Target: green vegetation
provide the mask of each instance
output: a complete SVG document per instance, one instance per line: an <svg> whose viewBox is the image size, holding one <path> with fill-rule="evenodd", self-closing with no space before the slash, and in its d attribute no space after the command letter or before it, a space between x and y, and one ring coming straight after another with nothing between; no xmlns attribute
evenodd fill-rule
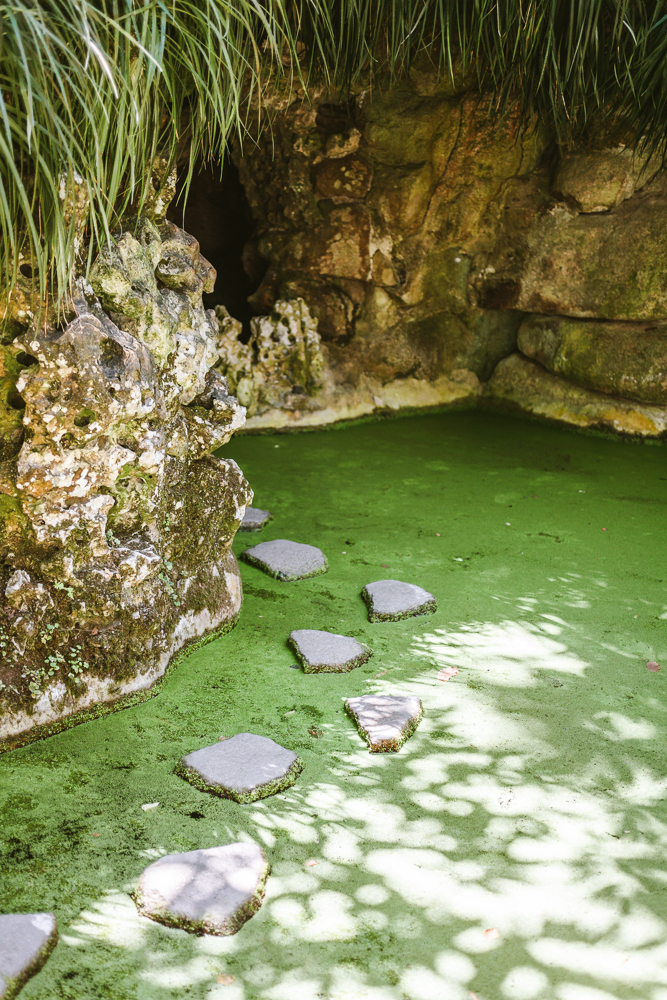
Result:
<svg viewBox="0 0 667 1000"><path fill-rule="evenodd" d="M657 1000L666 980L665 801L665 717L667 585L662 546L667 486L663 447L642 447L496 415L468 412L370 423L328 432L232 439L223 456L237 460L254 484L257 503L276 517L260 535L239 534L235 553L262 539L285 537L321 546L332 566L326 575L284 584L243 563L245 599L237 628L189 655L169 674L157 697L0 756L0 912L57 912L61 939L44 970L24 988L23 1000L469 1000L469 990L481 999ZM235 936L224 939L192 935L140 919L130 896L141 872L156 856L249 839L263 847L272 866L263 907ZM245 730L267 736L298 753L305 765L293 788L247 806L201 792L173 772L183 754ZM424 701L424 720L398 754L371 754L343 709L343 698L368 693L414 693ZM295 628L320 628L353 635L374 648L372 659L348 674L307 674L297 669L286 639ZM436 614L393 623L369 624L360 588L386 576L419 583L438 597ZM459 672L443 684L436 673L457 666ZM646 670L648 659L663 665L659 674Z"/></svg>
<svg viewBox="0 0 667 1000"><path fill-rule="evenodd" d="M667 47L667 0L422 0L187 0L14 0L0 11L0 224L7 283L15 285L21 272L39 283L40 295L66 289L77 255L88 263L127 209L136 210L155 197L173 162L189 148L190 168L198 158L220 160L232 131L242 136L250 104L279 76L288 87L323 79L343 89L401 73L416 59L430 60L464 89L477 87L492 94L491 110L503 114L518 111L525 126L537 120L560 141L599 130L664 151L667 134L667 89L663 81Z"/></svg>

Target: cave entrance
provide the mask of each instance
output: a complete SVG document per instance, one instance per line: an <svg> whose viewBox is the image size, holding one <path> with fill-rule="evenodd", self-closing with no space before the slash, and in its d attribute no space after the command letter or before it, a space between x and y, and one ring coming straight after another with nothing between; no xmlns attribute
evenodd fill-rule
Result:
<svg viewBox="0 0 667 1000"><path fill-rule="evenodd" d="M250 206L237 169L230 157L226 157L221 170L219 165L197 165L184 206L180 194L172 203L167 217L197 239L203 255L217 270L217 278L214 291L203 296L206 309L224 304L230 315L243 323L243 341L250 337L250 319L257 314L247 300L250 295L257 290L267 269L267 262L254 251L252 241L255 225Z"/></svg>

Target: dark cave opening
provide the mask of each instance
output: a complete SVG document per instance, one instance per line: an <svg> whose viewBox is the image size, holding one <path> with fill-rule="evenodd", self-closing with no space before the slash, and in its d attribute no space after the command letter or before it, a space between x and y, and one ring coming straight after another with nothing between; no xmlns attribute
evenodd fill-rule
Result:
<svg viewBox="0 0 667 1000"><path fill-rule="evenodd" d="M228 156L222 165L202 165L196 167L184 207L182 197L178 195L169 209L168 218L184 229L198 240L202 255L216 268L217 276L214 292L203 296L206 309L224 304L230 315L243 323L243 341L250 337L250 320L257 314L247 300L256 291L262 281L268 265L253 249L254 220L237 168Z"/></svg>

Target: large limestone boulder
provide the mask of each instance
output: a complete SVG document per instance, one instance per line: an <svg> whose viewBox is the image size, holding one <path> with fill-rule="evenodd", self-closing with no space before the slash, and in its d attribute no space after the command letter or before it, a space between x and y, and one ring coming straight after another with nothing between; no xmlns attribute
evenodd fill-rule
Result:
<svg viewBox="0 0 667 1000"><path fill-rule="evenodd" d="M517 345L523 354L539 362L549 371L590 389L650 404L667 405L667 324L611 323L593 320L585 321L565 317L532 315L526 318L519 329Z"/></svg>
<svg viewBox="0 0 667 1000"><path fill-rule="evenodd" d="M211 288L216 274L200 254L197 243L170 223L156 225L134 219L94 264L89 284L77 284L70 321L62 328L34 323L3 348L0 398L0 737L11 745L57 727L68 717L145 692L160 678L179 649L234 625L241 603L241 579L230 545L253 494L236 463L212 455L244 422L245 412L216 369L218 321L202 307L201 291Z"/></svg>
<svg viewBox="0 0 667 1000"><path fill-rule="evenodd" d="M667 320L667 243L664 237L667 220L667 199L651 195L629 199L613 211L595 214L580 214L563 203L543 202L532 196L532 187L527 185L526 197L507 210L503 234L486 267L480 271L476 280L479 304L486 308L502 308L583 318L631 321Z"/></svg>
<svg viewBox="0 0 667 1000"><path fill-rule="evenodd" d="M549 372L539 364L516 352L500 362L484 390L485 401L500 407L580 428L590 428L640 438L659 438L667 435L667 409L638 403L585 389Z"/></svg>
<svg viewBox="0 0 667 1000"><path fill-rule="evenodd" d="M250 407L250 427L304 426L362 415L387 408L406 409L471 402L500 359L515 350L519 314L505 309L479 309L468 288L478 254L487 253L496 244L510 182L534 171L545 143L539 132L524 134L511 116L494 125L484 101L442 86L426 66L409 78L350 95L311 92L309 102L282 91L265 95L274 110L271 132L257 127L256 140L237 147L234 155L256 225L251 250L266 261L265 276L250 301L257 312L268 315L282 303L303 299L317 324L324 360L321 387L297 411L294 396L283 392L265 404L260 400L264 388L242 399ZM247 352L247 372L258 360Z"/></svg>
<svg viewBox="0 0 667 1000"><path fill-rule="evenodd" d="M608 211L628 198L650 178L652 167L647 157L622 146L614 149L573 150L562 153L552 187L559 197L572 204L582 213L595 213Z"/></svg>

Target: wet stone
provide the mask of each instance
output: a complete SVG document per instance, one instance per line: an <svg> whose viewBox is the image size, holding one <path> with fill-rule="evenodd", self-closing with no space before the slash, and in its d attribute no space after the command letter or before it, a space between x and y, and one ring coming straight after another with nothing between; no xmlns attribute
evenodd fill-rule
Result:
<svg viewBox="0 0 667 1000"><path fill-rule="evenodd" d="M396 621L414 616L434 613L438 609L435 597L420 586L395 580L380 580L366 585L362 591L362 597L368 608L368 617L370 622Z"/></svg>
<svg viewBox="0 0 667 1000"><path fill-rule="evenodd" d="M412 735L423 715L422 703L418 697L399 695L394 696L374 695L367 695L345 700L345 706L360 732L368 744L371 752L385 752L398 751L404 742Z"/></svg>
<svg viewBox="0 0 667 1000"><path fill-rule="evenodd" d="M239 530L244 532L259 531L268 523L273 519L273 515L269 512L258 508L248 507L245 512Z"/></svg>
<svg viewBox="0 0 667 1000"><path fill-rule="evenodd" d="M245 550L240 557L244 561L262 570L269 575L279 580L292 581L312 577L327 572L328 564L323 552L315 546L280 539L260 543Z"/></svg>
<svg viewBox="0 0 667 1000"><path fill-rule="evenodd" d="M191 753L182 758L175 768L176 773L201 790L244 804L278 793L294 784L304 764L297 754L279 745L269 738L249 733L243 733Z"/></svg>
<svg viewBox="0 0 667 1000"><path fill-rule="evenodd" d="M32 914L8 914L0 915L0 999L8 1000L17 996L25 983L41 969L58 939L56 919L53 913L34 913Z"/></svg>
<svg viewBox="0 0 667 1000"><path fill-rule="evenodd" d="M372 654L372 650L367 646L350 637L312 629L303 629L290 632L289 642L301 664L305 673L340 672L347 672L365 663Z"/></svg>
<svg viewBox="0 0 667 1000"><path fill-rule="evenodd" d="M193 933L224 936L236 933L260 908L270 867L261 849L253 843L237 843L228 845L163 856L143 871L133 898L140 914L168 926L177 927Z"/></svg>

